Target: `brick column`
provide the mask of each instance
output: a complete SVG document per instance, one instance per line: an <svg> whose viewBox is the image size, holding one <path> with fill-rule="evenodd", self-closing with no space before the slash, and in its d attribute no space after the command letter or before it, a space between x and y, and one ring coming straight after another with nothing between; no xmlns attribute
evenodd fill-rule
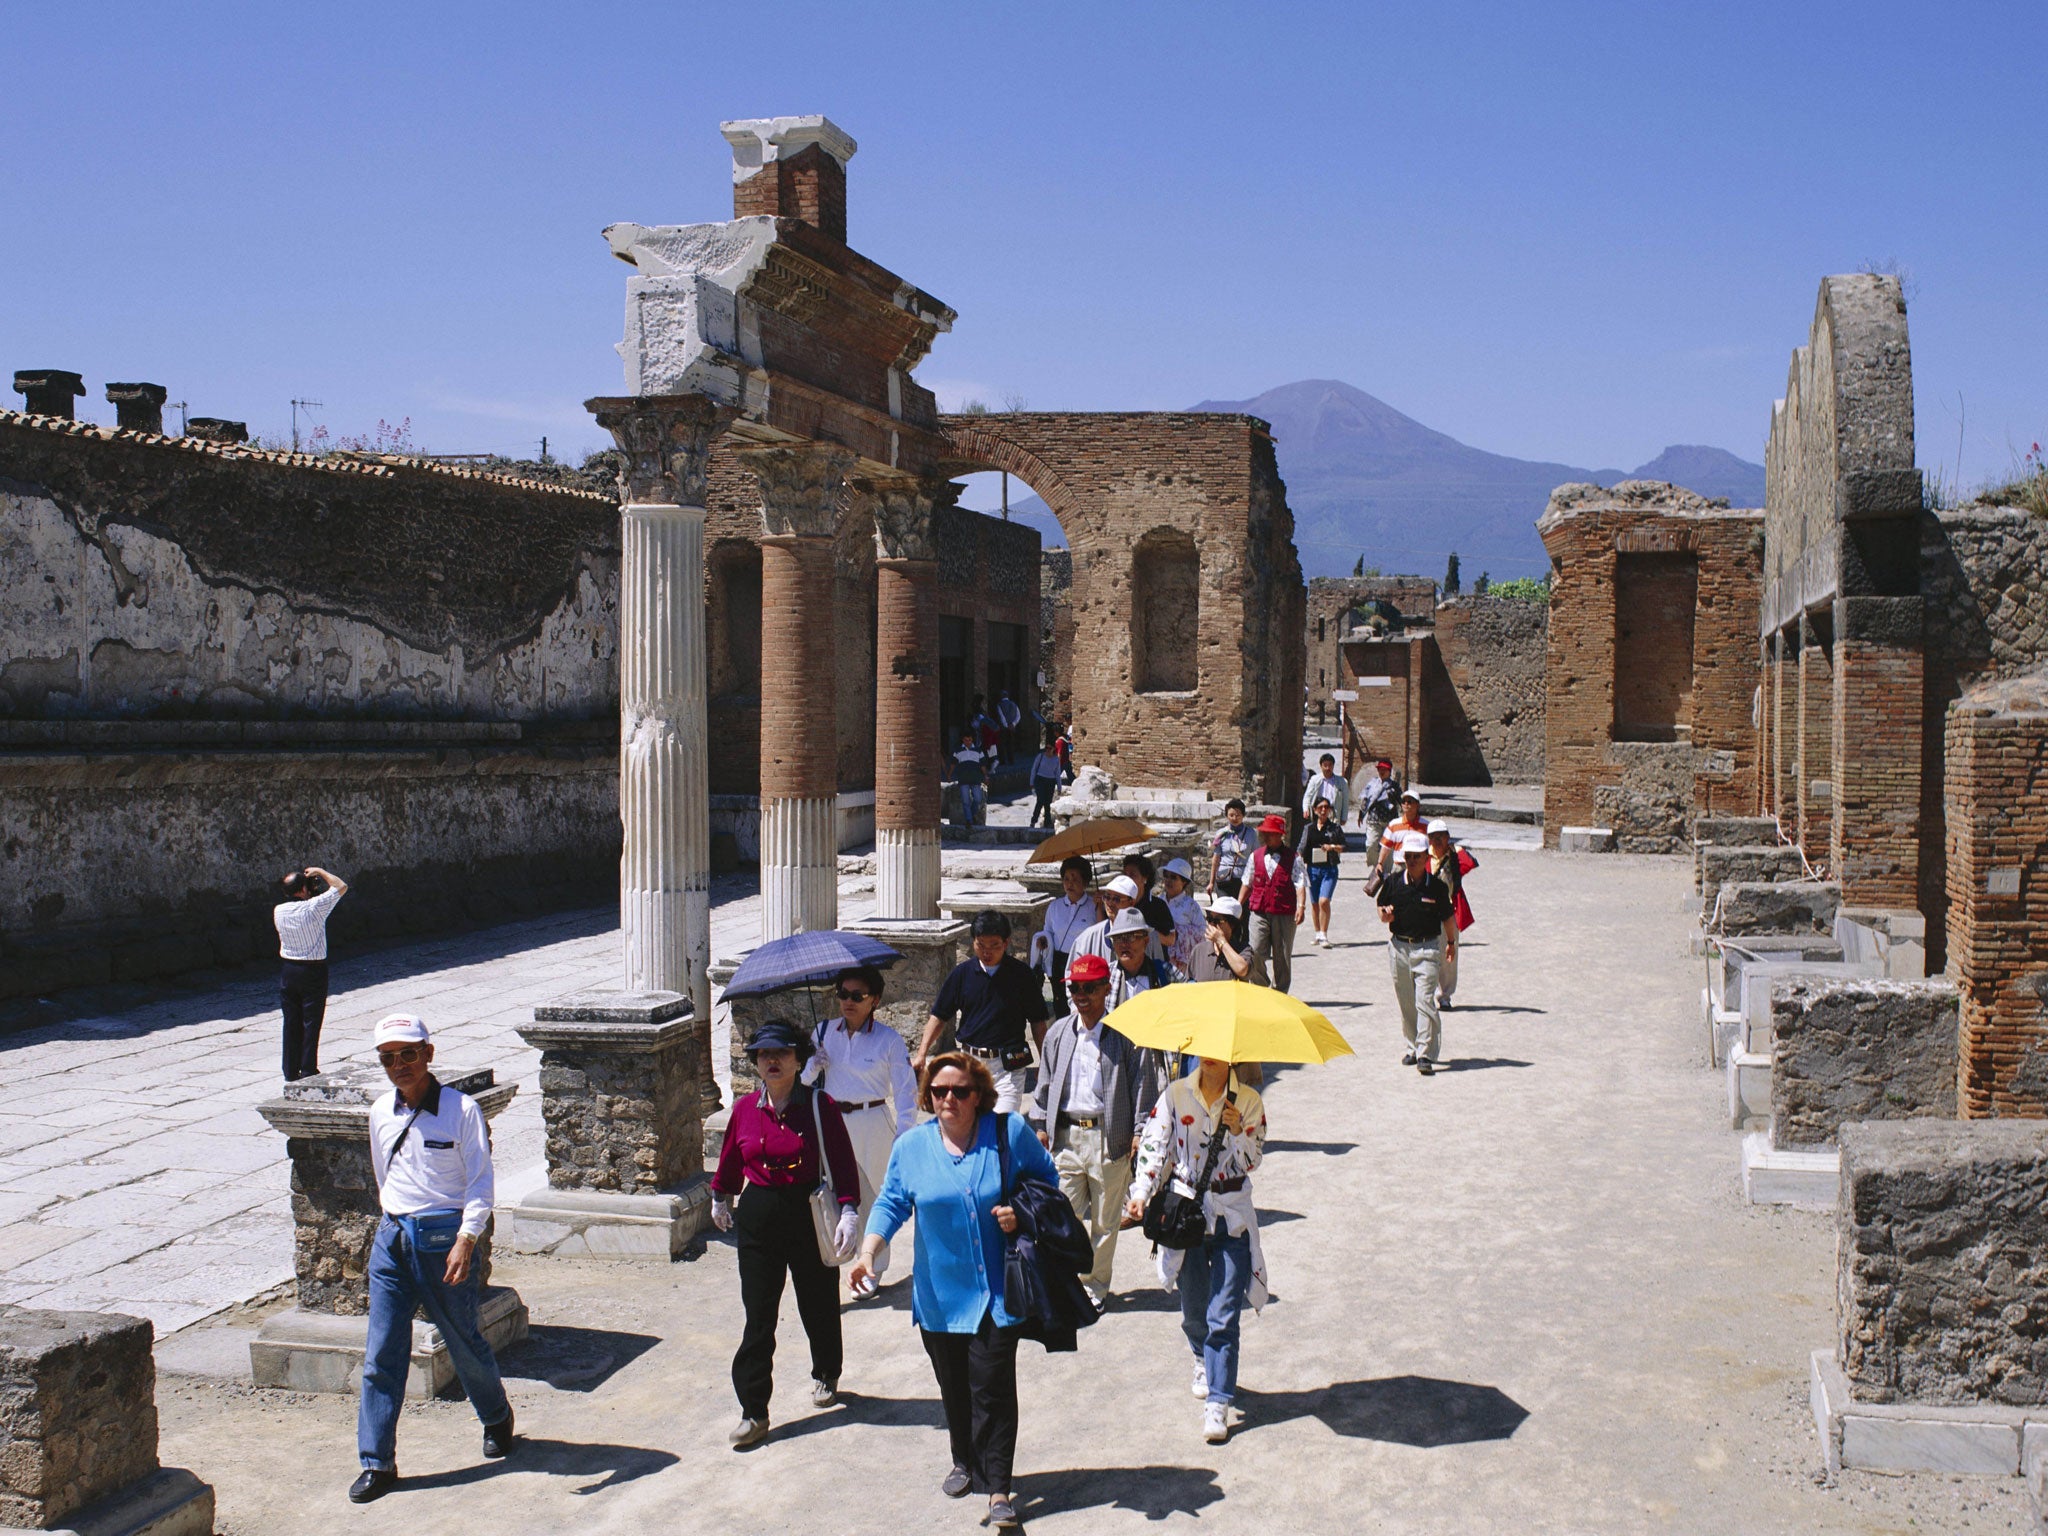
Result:
<svg viewBox="0 0 2048 1536"><path fill-rule="evenodd" d="M1834 812L1829 845L1830 870L1841 885L1843 905L1917 908L1924 663L1922 599L1915 597L1840 597L1836 599L1831 759L1834 772Z"/></svg>
<svg viewBox="0 0 2048 1536"><path fill-rule="evenodd" d="M1829 856L1833 811L1832 782L1833 687L1830 648L1822 623L1809 614L1801 617L1797 685L1800 739L1794 795L1798 810L1798 840L1808 859L1817 862ZM1822 794L1815 794L1816 783L1826 786Z"/></svg>
<svg viewBox="0 0 2048 1536"><path fill-rule="evenodd" d="M703 548L705 483L710 445L734 414L700 395L598 398L585 403L624 451L620 635L620 800L623 837L621 888L625 1021L635 1020L650 1000L686 998L698 1041L701 1095L707 1110L719 1102L710 1064L708 783Z"/></svg>
<svg viewBox="0 0 2048 1536"><path fill-rule="evenodd" d="M837 927L837 735L830 703L835 672L832 620L835 528L853 455L832 445L805 444L748 451L741 455L761 485L763 516L760 769L760 845L763 941Z"/></svg>
<svg viewBox="0 0 2048 1536"><path fill-rule="evenodd" d="M960 488L944 481L890 481L866 485L875 517L878 595L876 782L876 867L877 917L895 920L936 919L941 881L940 829L937 554L934 526L935 509L956 499Z"/></svg>
<svg viewBox="0 0 2048 1536"><path fill-rule="evenodd" d="M1945 724L1945 808L1948 971L1960 989L1960 1104L1965 1118L2048 1116L2048 998L2040 980L2048 966L2048 880L2041 874L2048 855L2048 805L2039 788L2048 778L2048 686L2037 676L1989 681L1956 701Z"/></svg>

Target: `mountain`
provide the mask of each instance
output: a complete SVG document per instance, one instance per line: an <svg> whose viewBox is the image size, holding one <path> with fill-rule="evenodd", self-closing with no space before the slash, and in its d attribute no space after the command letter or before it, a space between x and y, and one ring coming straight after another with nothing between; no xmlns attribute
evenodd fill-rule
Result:
<svg viewBox="0 0 2048 1536"><path fill-rule="evenodd" d="M1425 426L1364 391L1335 380L1309 380L1277 387L1248 400L1204 400L1192 409L1248 413L1271 422L1306 574L1348 575L1359 555L1385 570L1439 576L1450 551L1457 550L1467 582L1484 570L1497 579L1540 574L1548 565L1533 526L1555 486L1573 481L1610 485L1629 478L1663 479L1708 496L1727 496L1736 507L1762 503L1764 470L1720 449L1674 445L1635 470L1593 469L1487 453Z"/></svg>
<svg viewBox="0 0 2048 1536"><path fill-rule="evenodd" d="M1271 422L1305 575L1348 575L1359 556L1386 571L1441 577L1449 552L1457 550L1467 585L1483 571L1496 579L1541 575L1548 563L1533 527L1554 487L1574 481L1609 485L1632 478L1664 480L1743 508L1763 505L1764 469L1716 447L1673 445L1636 470L1591 469L1487 453L1427 427L1364 391L1338 381L1310 380L1275 388L1249 400L1203 400L1194 410L1249 413ZM1046 504L1013 479L1011 519L1038 528L1045 548L1067 542Z"/></svg>

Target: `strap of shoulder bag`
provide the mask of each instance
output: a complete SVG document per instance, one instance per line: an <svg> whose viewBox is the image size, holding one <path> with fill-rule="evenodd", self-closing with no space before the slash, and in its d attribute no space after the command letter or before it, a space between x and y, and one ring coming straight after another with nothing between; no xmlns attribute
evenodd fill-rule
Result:
<svg viewBox="0 0 2048 1536"><path fill-rule="evenodd" d="M395 1139L386 1154L385 1161L387 1168L395 1157L407 1138L415 1123L424 1111L424 1104L415 1110L402 1128L399 1137Z"/></svg>
<svg viewBox="0 0 2048 1536"><path fill-rule="evenodd" d="M822 1111L820 1103L820 1091L813 1085L809 1090L813 1112L820 1174L820 1187L830 1189L836 1199L837 1193L825 1147L822 1129Z"/></svg>
<svg viewBox="0 0 2048 1536"><path fill-rule="evenodd" d="M1012 1118L1010 1112L996 1112L999 1167L999 1181L998 1204L1007 1203L1010 1187L1009 1123Z"/></svg>

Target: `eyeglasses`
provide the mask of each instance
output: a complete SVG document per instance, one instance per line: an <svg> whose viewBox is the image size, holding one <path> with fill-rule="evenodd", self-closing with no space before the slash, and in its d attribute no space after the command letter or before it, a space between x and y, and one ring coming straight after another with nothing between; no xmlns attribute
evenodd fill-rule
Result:
<svg viewBox="0 0 2048 1536"><path fill-rule="evenodd" d="M837 998L842 1001L858 1002L867 1000L872 994L864 991L851 991L841 989L836 992Z"/></svg>
<svg viewBox="0 0 2048 1536"><path fill-rule="evenodd" d="M964 1100L977 1095L979 1090L971 1085L933 1084L928 1091L934 1100L943 1099L955 1099Z"/></svg>
<svg viewBox="0 0 2048 1536"><path fill-rule="evenodd" d="M396 1065L411 1065L421 1060L427 1047L418 1044L406 1046L395 1050L378 1050L378 1055L381 1063L387 1071Z"/></svg>
<svg viewBox="0 0 2048 1536"><path fill-rule="evenodd" d="M1069 984L1069 993L1080 994L1090 994L1098 992L1105 992L1109 986L1109 981L1104 980L1091 982L1074 982Z"/></svg>

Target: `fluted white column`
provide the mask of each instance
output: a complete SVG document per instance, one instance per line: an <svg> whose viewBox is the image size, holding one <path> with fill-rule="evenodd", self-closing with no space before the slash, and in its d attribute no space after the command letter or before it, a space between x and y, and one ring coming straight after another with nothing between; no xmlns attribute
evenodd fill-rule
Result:
<svg viewBox="0 0 2048 1536"><path fill-rule="evenodd" d="M621 875L621 909L626 987L633 992L670 991L688 993L700 1014L708 1018L708 779L703 608L703 508L642 503L623 508L620 669L621 701L620 801L624 833Z"/></svg>
<svg viewBox="0 0 2048 1536"><path fill-rule="evenodd" d="M837 927L837 795L811 797L763 796L760 817L760 862L764 941L799 932L828 930Z"/></svg>
<svg viewBox="0 0 2048 1536"><path fill-rule="evenodd" d="M931 919L937 915L941 886L941 836L937 828L878 828L876 836L876 917L892 919Z"/></svg>

